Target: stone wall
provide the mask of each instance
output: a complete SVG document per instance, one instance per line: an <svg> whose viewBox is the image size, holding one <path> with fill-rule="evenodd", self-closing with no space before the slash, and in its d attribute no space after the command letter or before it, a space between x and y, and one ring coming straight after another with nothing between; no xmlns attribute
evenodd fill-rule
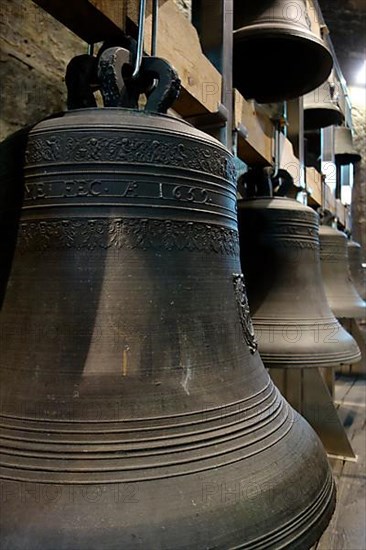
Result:
<svg viewBox="0 0 366 550"><path fill-rule="evenodd" d="M366 91L364 87L351 87L349 90L353 107L352 112L354 131L354 146L361 156L361 162L355 165L355 180L353 192L352 211L353 238L362 245L362 249L363 261L366 262Z"/></svg>
<svg viewBox="0 0 366 550"><path fill-rule="evenodd" d="M190 18L191 12L191 7L192 3L191 0L175 0L175 2L179 8L184 14L186 17Z"/></svg>
<svg viewBox="0 0 366 550"><path fill-rule="evenodd" d="M2 3L2 17L0 21L0 59L1 81L0 141L20 128L38 121L47 115L64 109L66 105L66 89L64 81L65 70L68 62L72 57L86 51L86 44L30 0L7 0ZM175 0L179 7L186 16L190 16L191 0Z"/></svg>
<svg viewBox="0 0 366 550"><path fill-rule="evenodd" d="M79 39L30 0L7 0L1 3L2 15L0 22L1 37L0 42L1 91L0 134L1 140L14 131L28 124L33 123L47 115L65 109L66 91L64 80L65 70L68 62L72 56L86 52L86 45Z"/></svg>

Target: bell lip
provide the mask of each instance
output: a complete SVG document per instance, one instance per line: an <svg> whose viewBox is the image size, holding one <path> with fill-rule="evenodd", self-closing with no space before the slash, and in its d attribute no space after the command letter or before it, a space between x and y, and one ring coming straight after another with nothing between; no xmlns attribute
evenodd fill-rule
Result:
<svg viewBox="0 0 366 550"><path fill-rule="evenodd" d="M340 108L335 105L331 105L327 108L319 108L318 106L309 104L311 105L304 107L304 130L307 131L315 130L333 125L337 126L341 124L345 119L344 115L340 109Z"/></svg>
<svg viewBox="0 0 366 550"><path fill-rule="evenodd" d="M343 165L351 164L351 163L355 164L361 161L361 155L356 152L354 153L343 153L335 154L336 163Z"/></svg>
<svg viewBox="0 0 366 550"><path fill-rule="evenodd" d="M366 320L366 302L362 300L361 296L357 294L360 302L355 307L355 305L348 308L346 307L338 307L336 306L331 308L335 316L340 320L345 319L345 320L349 319ZM329 296L328 299L329 302Z"/></svg>
<svg viewBox="0 0 366 550"><path fill-rule="evenodd" d="M234 31L234 86L248 99L254 99L260 103L267 103L298 98L312 91L325 82L331 73L334 64L332 54L322 39L309 30L291 28L291 34L285 34L286 26L263 28L263 25L258 27L244 27ZM273 82L269 82L267 87L252 82L250 91L246 92L246 81L245 77L239 82L238 74L246 73L245 64L245 58L249 55L253 56L253 50L249 53L243 45L259 36L263 44L261 55L257 59L256 64L266 66L269 48L265 45L266 41L280 38L284 43L292 41L292 46L310 42L312 49L311 55L312 63L320 71L310 80L300 64L297 68L298 86L286 93L273 92ZM235 57L240 55L241 60L235 61ZM294 67L288 68L294 74Z"/></svg>
<svg viewBox="0 0 366 550"><path fill-rule="evenodd" d="M353 336L348 333L329 308L329 314L334 318L325 319L318 323L313 325L314 328L319 327L319 335L322 336L322 327L333 327L338 330L340 340L332 346L332 351L324 348L320 338L319 343L313 342L311 349L306 340L299 347L299 342L290 343L286 343L280 352L276 351L276 347L274 343L261 343L259 340L259 352L263 362L267 368L273 367L282 368L307 368L326 367L346 365L358 362L361 358L361 352L359 347ZM272 333L274 327L273 322L268 322L264 319L253 315L253 321L254 329L259 334L268 334ZM276 330L287 329L290 325L284 320L278 319L276 326ZM302 327L300 321L295 327ZM325 336L329 335L326 329ZM278 339L276 341L278 345Z"/></svg>
<svg viewBox="0 0 366 550"><path fill-rule="evenodd" d="M337 367L355 364L359 362L362 356L360 351L358 354L354 353L353 355L350 354L341 359L329 357L326 359L315 358L312 362L310 358L306 359L300 359L296 360L289 352L289 358L280 358L276 359L276 356L271 353L268 353L268 360L266 352L259 350L263 362L266 368L279 368L283 369L290 368L302 369L305 368L320 368Z"/></svg>
<svg viewBox="0 0 366 550"><path fill-rule="evenodd" d="M349 239L347 242L348 247L357 249L361 249L361 244L356 241Z"/></svg>

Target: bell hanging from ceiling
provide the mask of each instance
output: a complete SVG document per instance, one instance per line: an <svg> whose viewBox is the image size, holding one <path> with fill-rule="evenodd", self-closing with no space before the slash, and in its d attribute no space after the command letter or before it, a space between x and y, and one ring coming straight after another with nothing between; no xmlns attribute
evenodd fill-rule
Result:
<svg viewBox="0 0 366 550"><path fill-rule="evenodd" d="M290 2L283 0L252 0L245 2L237 0L234 4L234 86L247 98L253 98L262 103L278 102L302 96L321 85L330 74L333 64L332 56L322 39L312 32L305 0L297 0Z"/></svg>
<svg viewBox="0 0 366 550"><path fill-rule="evenodd" d="M352 163L358 163L361 159L361 155L355 150L353 142L352 131L350 128L344 127L337 127L334 129L335 135L334 134L335 144L335 159L337 164L342 165L346 165Z"/></svg>
<svg viewBox="0 0 366 550"><path fill-rule="evenodd" d="M304 127L305 131L309 131L316 130L333 125L337 126L343 122L345 118L339 104L339 94L337 90L337 85L333 76L324 82L321 86L305 95L304 100Z"/></svg>
<svg viewBox="0 0 366 550"><path fill-rule="evenodd" d="M334 314L338 318L353 319L360 319L365 318L366 312L366 304L358 293L352 281L349 270L348 257L347 238L344 233L328 226L320 226L320 251L322 274L328 302Z"/></svg>
<svg viewBox="0 0 366 550"><path fill-rule="evenodd" d="M366 300L366 269L362 267L361 249L361 245L353 240L348 240L347 243L348 249L349 267L352 279L357 291L363 300Z"/></svg>
<svg viewBox="0 0 366 550"><path fill-rule="evenodd" d="M263 196L239 200L238 206L239 229L242 267L244 273L255 332L258 338L259 350L265 366L269 368L304 367L325 367L352 363L361 356L357 344L338 322L331 311L327 302L321 276L319 252L318 216L311 208L304 206L295 200L287 198Z"/></svg>
<svg viewBox="0 0 366 550"><path fill-rule="evenodd" d="M257 351L240 264L236 210L236 184L233 157L218 141L177 118L163 114L176 96L177 78L165 62L153 58L141 68L142 79L124 93L125 102L134 97L134 86L149 91L158 78L158 90L149 97L145 111L116 107L76 109L41 122L29 132L24 171L25 193L14 260L0 319L2 407L1 411L3 500L1 518L2 541L6 548L56 550L111 548L137 549L268 548L308 549L317 541L330 520L336 499L333 479L323 448L310 426L289 406L272 383ZM107 105L119 103L119 48L101 54L99 68L103 96Z"/></svg>

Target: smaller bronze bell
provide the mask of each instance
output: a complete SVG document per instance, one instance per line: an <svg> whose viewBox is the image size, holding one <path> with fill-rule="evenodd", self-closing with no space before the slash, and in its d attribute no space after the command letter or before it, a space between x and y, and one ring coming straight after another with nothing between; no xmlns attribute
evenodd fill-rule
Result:
<svg viewBox="0 0 366 550"><path fill-rule="evenodd" d="M349 266L352 279L355 286L359 294L363 300L366 300L366 269L362 267L361 249L361 245L353 240L349 240L347 244L348 246L348 250Z"/></svg>
<svg viewBox="0 0 366 550"><path fill-rule="evenodd" d="M346 165L352 163L358 163L361 159L361 155L355 150L353 142L352 131L350 128L342 127L336 127L335 130L335 155L336 163L340 165Z"/></svg>
<svg viewBox="0 0 366 550"><path fill-rule="evenodd" d="M344 119L344 114L341 109L338 100L337 86L333 79L329 79L318 88L307 94L304 98L304 128L306 131L315 130L333 125L338 125L342 123Z"/></svg>
<svg viewBox="0 0 366 550"><path fill-rule="evenodd" d="M278 197L259 197L239 201L238 206L239 231L242 267L245 278L254 327L258 340L260 353L266 368L286 368L329 367L344 364L350 364L359 360L360 353L356 342L342 327L332 313L327 302L321 276L319 253L318 216L316 212L293 199Z"/></svg>
<svg viewBox="0 0 366 550"><path fill-rule="evenodd" d="M345 234L329 226L320 226L320 252L322 273L328 302L333 312L337 318L354 319L364 318L366 313L366 304L359 295L351 279L348 263L348 257L347 238Z"/></svg>
<svg viewBox="0 0 366 550"><path fill-rule="evenodd" d="M299 97L316 88L326 80L330 73L333 63L332 55L321 38L312 32L305 0L296 0L288 3L283 0L252 0L245 2L237 0L234 4L234 86L247 98L253 98L262 103L276 102Z"/></svg>

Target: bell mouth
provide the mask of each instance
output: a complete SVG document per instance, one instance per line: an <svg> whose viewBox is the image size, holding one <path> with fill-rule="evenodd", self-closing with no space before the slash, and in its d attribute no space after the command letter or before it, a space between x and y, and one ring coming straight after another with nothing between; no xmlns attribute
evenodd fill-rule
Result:
<svg viewBox="0 0 366 550"><path fill-rule="evenodd" d="M306 131L319 129L334 125L337 126L341 124L344 120L344 116L343 114L336 105L328 105L330 106L325 108L313 107L309 107L305 108L304 113L304 130Z"/></svg>
<svg viewBox="0 0 366 550"><path fill-rule="evenodd" d="M260 103L268 103L292 99L302 96L318 87L326 80L330 73L333 65L332 55L321 40L311 33L296 31L291 34L285 34L283 30L250 30L243 28L234 32L234 86L248 99L254 99Z"/></svg>

